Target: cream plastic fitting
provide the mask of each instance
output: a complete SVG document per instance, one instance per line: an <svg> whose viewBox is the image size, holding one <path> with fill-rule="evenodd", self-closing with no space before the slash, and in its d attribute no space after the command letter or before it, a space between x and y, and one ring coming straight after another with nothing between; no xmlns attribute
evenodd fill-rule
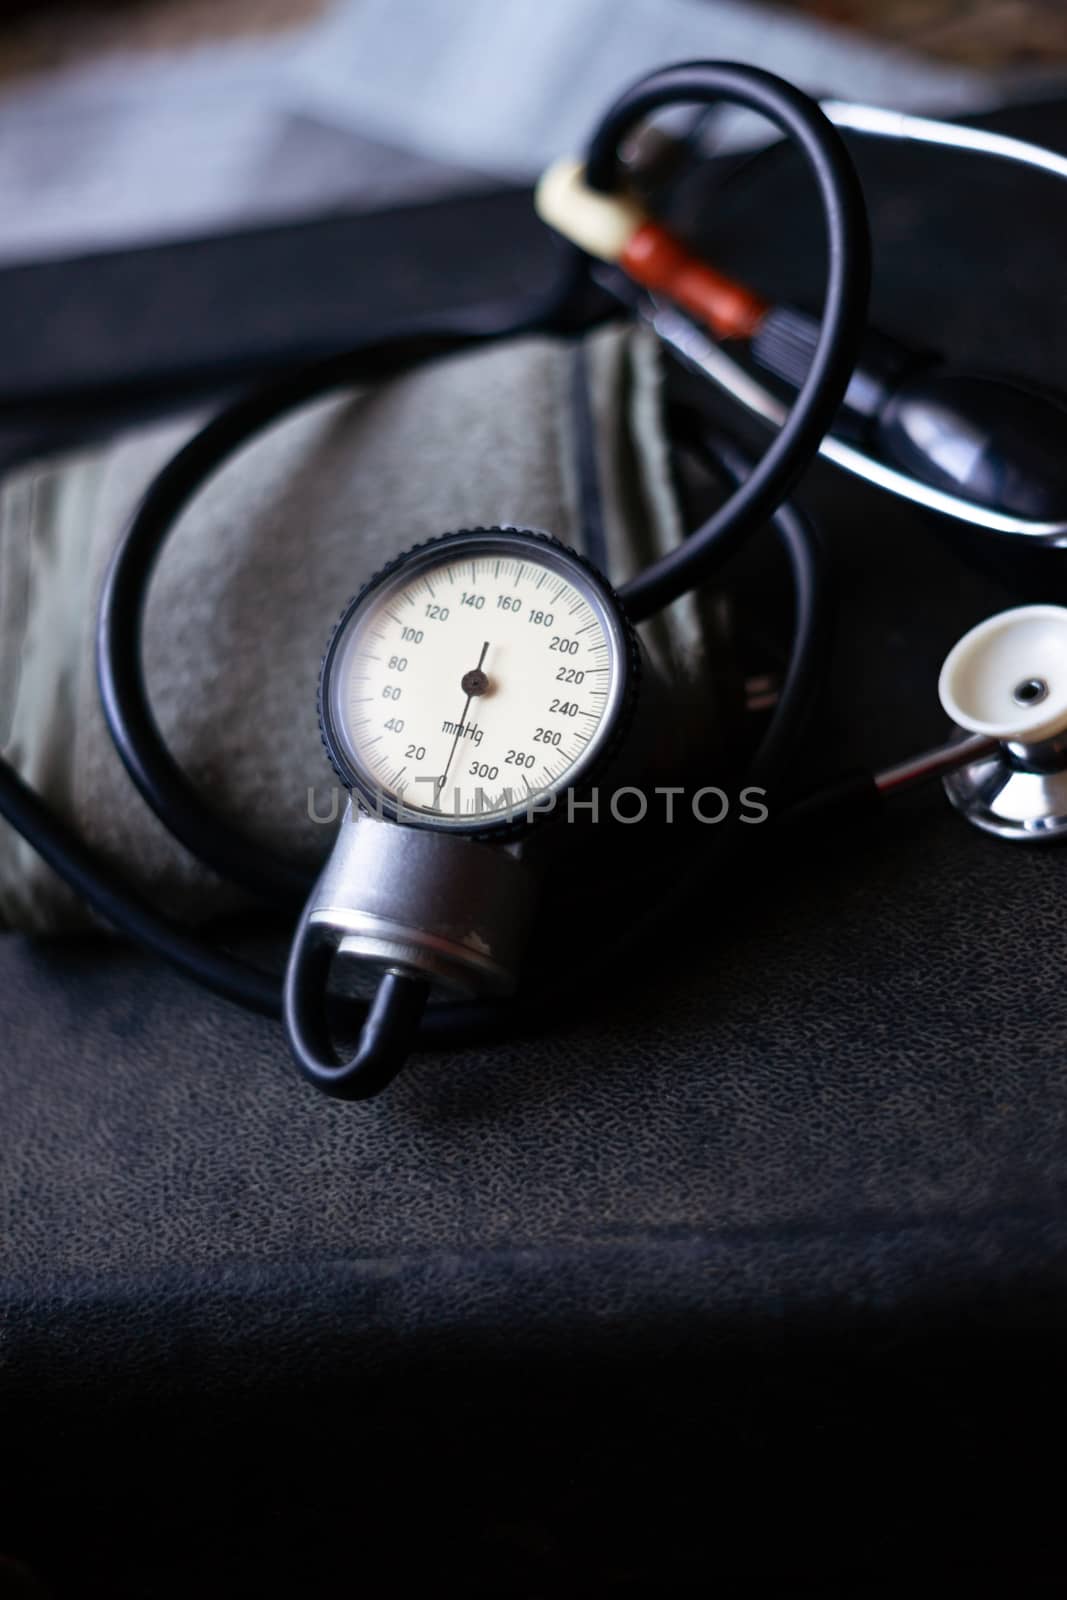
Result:
<svg viewBox="0 0 1067 1600"><path fill-rule="evenodd" d="M648 220L646 213L634 202L625 198L598 193L585 183L584 166L573 158L561 158L550 165L542 175L535 190L534 206L542 220L587 253L605 261L616 262L623 254L633 236Z"/></svg>
<svg viewBox="0 0 1067 1600"><path fill-rule="evenodd" d="M1067 608L1051 605L1033 605L1006 610L985 620L962 637L948 655L940 672L938 691L944 711L959 727L1000 740L1032 744L1049 740L1067 731Z"/></svg>

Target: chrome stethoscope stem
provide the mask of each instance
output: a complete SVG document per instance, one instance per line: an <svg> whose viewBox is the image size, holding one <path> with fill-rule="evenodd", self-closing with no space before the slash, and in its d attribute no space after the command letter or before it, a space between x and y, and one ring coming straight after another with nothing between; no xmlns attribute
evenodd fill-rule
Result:
<svg viewBox="0 0 1067 1600"><path fill-rule="evenodd" d="M995 752L999 747L997 739L982 735L974 735L966 738L958 738L928 750L875 774L875 787L881 795L889 795L925 782L940 778L960 768L981 760Z"/></svg>

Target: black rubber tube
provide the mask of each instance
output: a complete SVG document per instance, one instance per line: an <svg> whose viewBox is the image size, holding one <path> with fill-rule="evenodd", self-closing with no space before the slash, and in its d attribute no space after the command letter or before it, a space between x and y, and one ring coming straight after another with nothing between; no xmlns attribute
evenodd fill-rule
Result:
<svg viewBox="0 0 1067 1600"><path fill-rule="evenodd" d="M347 1058L336 1050L329 1029L326 996L332 952L328 945L314 943L301 930L294 941L285 976L283 1011L289 1045L299 1070L309 1083L332 1097L349 1101L370 1098L382 1091L401 1070L418 1041L419 1027L429 994L429 980L405 973L385 972L367 1009L356 1050Z"/></svg>
<svg viewBox="0 0 1067 1600"><path fill-rule="evenodd" d="M736 546L765 521L794 488L831 426L848 386L865 326L870 274L870 247L866 208L857 175L841 137L813 100L783 80L759 69L727 63L694 62L657 71L625 92L600 122L587 152L586 177L591 186L610 192L620 185L619 145L636 123L671 104L732 102L764 115L797 145L817 186L826 228L827 263L822 322L811 365L784 423L753 471L702 529L626 584L621 594L633 619L641 620L704 580L710 569L704 558L727 532Z"/></svg>

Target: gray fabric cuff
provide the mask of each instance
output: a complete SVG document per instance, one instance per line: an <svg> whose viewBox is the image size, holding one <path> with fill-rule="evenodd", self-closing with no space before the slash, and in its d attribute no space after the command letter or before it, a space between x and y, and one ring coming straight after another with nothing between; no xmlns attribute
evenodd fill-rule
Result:
<svg viewBox="0 0 1067 1600"><path fill-rule="evenodd" d="M380 565L413 543L455 528L506 523L544 528L579 549L586 549L573 425L575 361L584 362L592 413L609 577L619 583L683 537L661 421L659 358L654 340L634 329L609 328L575 344L540 336L443 359L374 389L324 400L273 428L228 463L198 495L167 545L152 586L145 631L149 689L159 724L177 760L214 807L271 848L314 866L325 854L330 838L310 812L326 813L333 781L318 740L315 680L326 638L344 603ZM6 757L101 856L174 917L196 921L241 908L245 897L213 876L172 839L133 789L111 745L99 706L94 659L94 623L102 576L120 531L150 478L196 426L188 420L142 430L106 447L21 469L0 488L0 718ZM8 826L0 821L0 917L10 926L49 932L86 924L71 895ZM697 601L687 596L645 629L648 649L679 684L697 685L704 674L705 631Z"/></svg>

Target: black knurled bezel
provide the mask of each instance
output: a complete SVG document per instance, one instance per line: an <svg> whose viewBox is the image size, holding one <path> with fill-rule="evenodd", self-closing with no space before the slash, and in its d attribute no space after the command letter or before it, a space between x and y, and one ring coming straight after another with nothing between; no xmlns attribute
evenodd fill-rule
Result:
<svg viewBox="0 0 1067 1600"><path fill-rule="evenodd" d="M329 671L348 623L366 599L414 556L465 541L510 539L532 541L552 547L584 571L610 609L616 613L624 646L620 661L623 684L613 730L575 792L579 796L587 794L617 755L632 725L641 678L641 656L637 636L618 595L603 573L587 557L544 530L497 525L451 531L413 545L382 566L348 601L331 631L320 665L317 698L319 728L326 755L341 784L375 816L381 815L399 825L446 831L473 839L505 841L558 817L559 806L548 812L490 821L482 819L467 828L459 821L443 825L432 818L406 810L401 820L393 803L348 765L332 727L325 688Z"/></svg>

